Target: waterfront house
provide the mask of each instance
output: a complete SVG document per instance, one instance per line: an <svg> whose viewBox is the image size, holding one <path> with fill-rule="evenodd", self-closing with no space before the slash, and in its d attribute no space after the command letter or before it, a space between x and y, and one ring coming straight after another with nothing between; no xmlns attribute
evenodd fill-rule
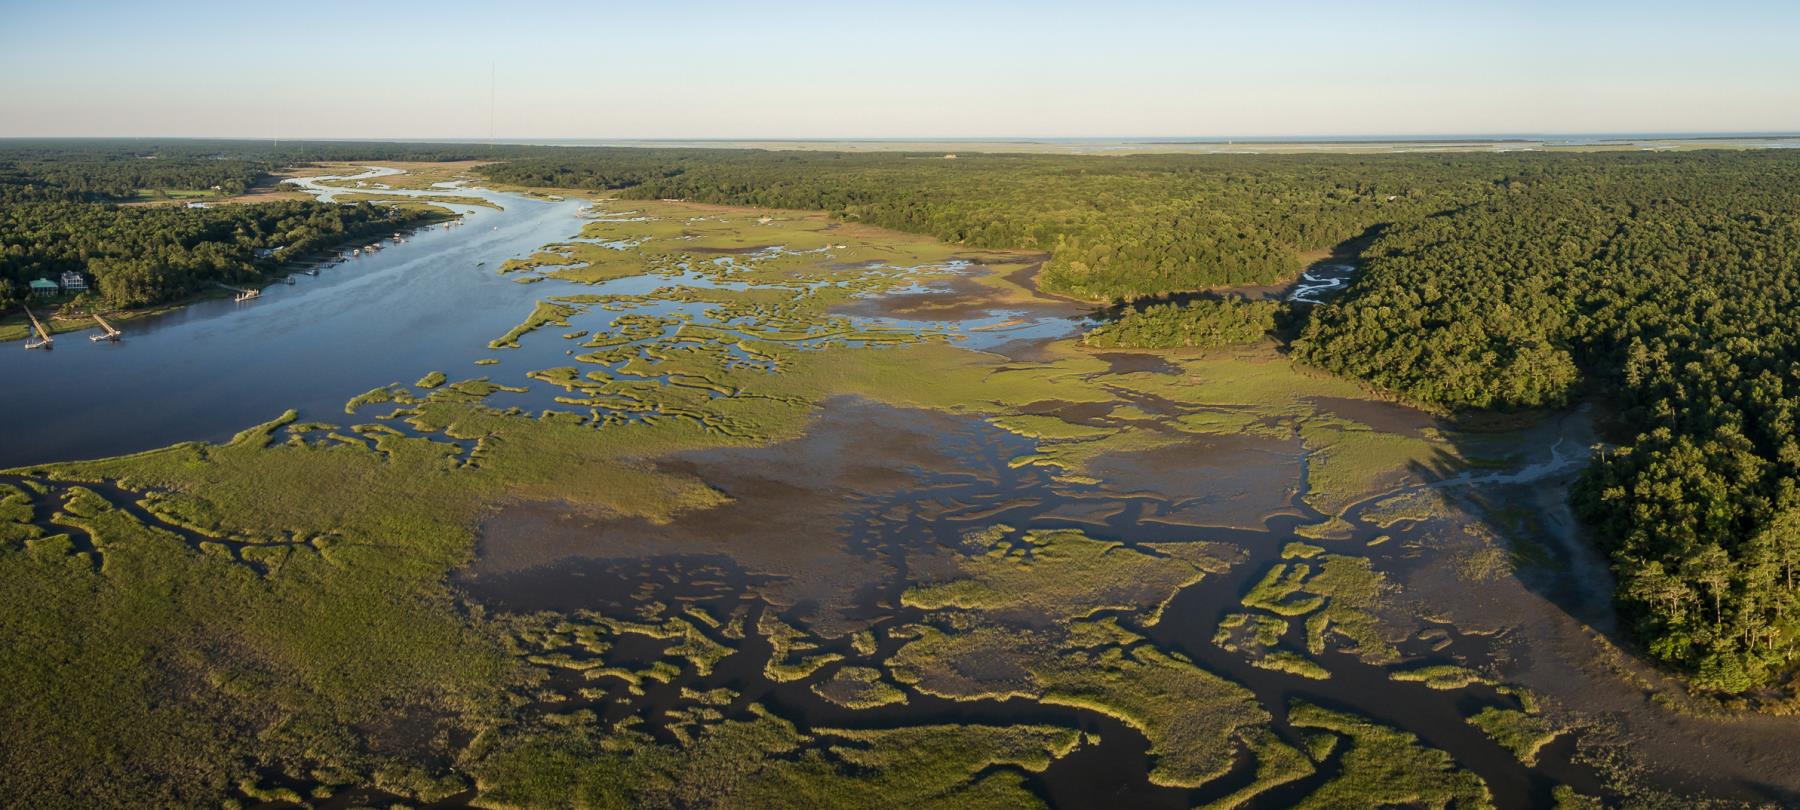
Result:
<svg viewBox="0 0 1800 810"><path fill-rule="evenodd" d="M31 295L35 297L50 297L55 295L59 292L59 287L57 283L45 278L40 278L29 282Z"/></svg>
<svg viewBox="0 0 1800 810"><path fill-rule="evenodd" d="M73 271L65 271L61 276L60 285L62 290L66 292L76 292L88 290L88 284L80 273Z"/></svg>

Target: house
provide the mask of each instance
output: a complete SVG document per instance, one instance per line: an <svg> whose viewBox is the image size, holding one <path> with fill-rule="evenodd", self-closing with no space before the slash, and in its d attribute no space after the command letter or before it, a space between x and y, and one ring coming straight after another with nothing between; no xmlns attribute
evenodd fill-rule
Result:
<svg viewBox="0 0 1800 810"><path fill-rule="evenodd" d="M73 271L65 271L61 276L60 287L67 292L71 292L84 291L88 289L87 283L80 273Z"/></svg>
<svg viewBox="0 0 1800 810"><path fill-rule="evenodd" d="M29 285L31 294L35 297L50 297L56 295L59 291L59 287L57 283L45 278L40 278L30 282Z"/></svg>

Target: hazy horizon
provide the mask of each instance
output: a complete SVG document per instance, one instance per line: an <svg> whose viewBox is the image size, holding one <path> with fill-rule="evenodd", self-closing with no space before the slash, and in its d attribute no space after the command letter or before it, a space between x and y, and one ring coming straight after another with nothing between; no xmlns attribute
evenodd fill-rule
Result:
<svg viewBox="0 0 1800 810"><path fill-rule="evenodd" d="M711 2L605 7L561 3L515 7L463 2L385 4L377 8L327 1L300 10L255 4L72 2L50 7L0 0L1 137L169 137L361 140L879 140L1449 138L1489 135L1767 135L1800 132L1799 7L1760 0L1731 0L1706 7L1663 2L1515 3L1468 6L1382 0L1354 8L1312 1L1255 9L1234 4L1161 2L990 4L975 9L931 1L899 9L788 3L775 9Z"/></svg>
<svg viewBox="0 0 1800 810"><path fill-rule="evenodd" d="M1511 141L1529 142L1565 140L1599 142L1658 139L1677 140L1800 139L1799 129L1774 131L1547 132L1495 133L1454 132L1434 133L1189 135L1107 135L1073 136L1052 135L928 136L833 136L829 135L774 137L717 135L687 137L530 136L467 137L424 135L383 137L344 135L284 137L279 140L301 142L458 143L514 145L602 145L618 143L962 143L986 144L1023 143L1219 144L1231 142L1252 143L1343 143L1468 142L1491 143ZM275 140L266 136L232 136L201 134L92 134L0 135L0 139L13 141L60 140L228 141L247 142Z"/></svg>

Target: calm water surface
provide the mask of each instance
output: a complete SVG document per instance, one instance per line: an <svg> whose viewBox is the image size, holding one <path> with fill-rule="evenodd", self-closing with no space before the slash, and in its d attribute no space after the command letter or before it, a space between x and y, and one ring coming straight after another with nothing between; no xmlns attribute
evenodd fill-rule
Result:
<svg viewBox="0 0 1800 810"><path fill-rule="evenodd" d="M433 226L372 254L323 267L317 277L299 275L297 285L273 284L255 301L208 300L165 315L120 324L126 336L120 343L93 343L81 332L60 336L53 351L25 351L17 341L0 346L0 467L103 456L146 450L185 440L218 440L296 407L304 418L341 419L345 400L380 384L412 381L433 368L475 377L474 358L487 354L486 343L519 322L549 287L579 287L555 280L523 285L495 272L501 261L579 233L583 201L550 202L519 195L464 189L456 193L483 197L504 207L457 206L466 216L460 226Z"/></svg>

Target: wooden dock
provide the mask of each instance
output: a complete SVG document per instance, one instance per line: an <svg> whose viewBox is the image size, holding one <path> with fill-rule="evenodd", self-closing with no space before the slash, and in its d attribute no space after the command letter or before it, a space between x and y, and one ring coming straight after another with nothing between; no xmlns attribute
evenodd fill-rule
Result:
<svg viewBox="0 0 1800 810"><path fill-rule="evenodd" d="M93 314L92 316L102 329L103 333L90 336L90 340L95 342L106 341L117 342L122 336L122 332L113 327L98 314Z"/></svg>
<svg viewBox="0 0 1800 810"><path fill-rule="evenodd" d="M47 350L52 349L54 340L51 334L29 309L29 307L25 307L25 311L32 324L34 329L38 336L36 340L28 338L25 344L25 349L33 349L42 348Z"/></svg>

